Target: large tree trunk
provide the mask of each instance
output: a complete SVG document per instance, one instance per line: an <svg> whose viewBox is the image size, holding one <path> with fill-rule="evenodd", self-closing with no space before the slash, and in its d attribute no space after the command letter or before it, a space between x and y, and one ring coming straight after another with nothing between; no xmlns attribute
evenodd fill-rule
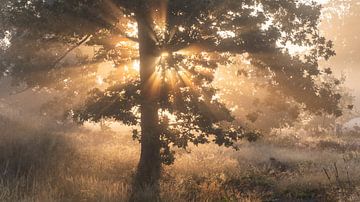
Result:
<svg viewBox="0 0 360 202"><path fill-rule="evenodd" d="M155 71L157 58L159 54L155 42L151 36L151 32L147 28L145 23L138 22L139 40L140 62L141 92L142 99L141 108L141 154L136 175L134 181L133 192L130 200L135 201L159 201L159 181L161 169L160 142L159 121L158 112L159 108L158 103L158 96L152 92L152 82L151 78Z"/></svg>

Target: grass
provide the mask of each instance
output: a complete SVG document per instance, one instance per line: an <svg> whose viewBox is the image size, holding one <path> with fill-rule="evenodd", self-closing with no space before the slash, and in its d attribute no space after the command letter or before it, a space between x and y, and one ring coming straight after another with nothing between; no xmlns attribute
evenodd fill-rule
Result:
<svg viewBox="0 0 360 202"><path fill-rule="evenodd" d="M294 133L266 137L255 143L242 142L239 151L218 147L214 145L205 145L190 148L191 153L181 150L177 151L177 159L175 164L164 168L161 183L161 198L165 201L360 201L360 151L355 145L359 143L360 139L357 135L336 136L327 134L298 136ZM133 141L129 130L125 128L115 132L90 128L71 128L63 131L59 130L51 131L47 126L45 130L42 123L32 124L35 120L22 120L14 121L1 117L0 122L1 133L0 138L0 201L127 201L131 188L131 183L138 160L139 152L139 144Z"/></svg>

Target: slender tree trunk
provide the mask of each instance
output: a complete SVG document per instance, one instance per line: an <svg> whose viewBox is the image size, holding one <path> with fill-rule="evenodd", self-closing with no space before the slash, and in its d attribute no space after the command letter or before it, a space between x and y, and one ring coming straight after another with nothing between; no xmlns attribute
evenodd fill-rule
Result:
<svg viewBox="0 0 360 202"><path fill-rule="evenodd" d="M146 24L138 21L139 39L140 63L141 93L142 98L141 109L141 155L134 181L133 192L130 200L135 201L159 201L159 181L161 169L160 142L159 121L158 112L159 108L158 103L158 96L152 92L152 82L151 78L155 71L156 65L156 60L158 56L157 46L152 38L149 30L147 30Z"/></svg>

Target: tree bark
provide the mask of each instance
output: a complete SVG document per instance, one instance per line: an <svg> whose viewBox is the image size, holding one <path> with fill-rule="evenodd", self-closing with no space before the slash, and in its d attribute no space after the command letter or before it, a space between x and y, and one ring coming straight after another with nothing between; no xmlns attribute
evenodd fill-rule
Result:
<svg viewBox="0 0 360 202"><path fill-rule="evenodd" d="M152 92L152 76L156 69L156 61L159 55L155 41L151 36L151 33L144 22L138 22L138 30L140 61L141 97L142 95L141 112L141 153L136 175L134 180L133 191L130 200L133 201L159 201L159 194L160 190L159 181L161 169L160 143L159 120L158 113L159 107L158 100L158 96Z"/></svg>

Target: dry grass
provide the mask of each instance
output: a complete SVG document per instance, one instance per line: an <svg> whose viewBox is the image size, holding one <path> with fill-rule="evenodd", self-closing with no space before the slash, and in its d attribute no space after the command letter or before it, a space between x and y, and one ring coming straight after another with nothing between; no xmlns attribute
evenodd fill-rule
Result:
<svg viewBox="0 0 360 202"><path fill-rule="evenodd" d="M360 139L357 135L339 137L330 135L310 136L283 135L279 137L267 137L256 143L242 143L240 151L235 151L210 145L205 145L191 148L191 153L179 150L175 164L164 168L161 184L162 190L161 196L164 201L360 201L360 157L358 148L349 146L358 144ZM139 145L131 139L131 135L127 129L115 132L85 129L76 129L64 131L51 131L48 127L44 130L39 123L36 127L28 120L16 122L2 118L0 122L1 133L0 138L0 201L126 201L129 195L131 182L137 164L139 152Z"/></svg>

